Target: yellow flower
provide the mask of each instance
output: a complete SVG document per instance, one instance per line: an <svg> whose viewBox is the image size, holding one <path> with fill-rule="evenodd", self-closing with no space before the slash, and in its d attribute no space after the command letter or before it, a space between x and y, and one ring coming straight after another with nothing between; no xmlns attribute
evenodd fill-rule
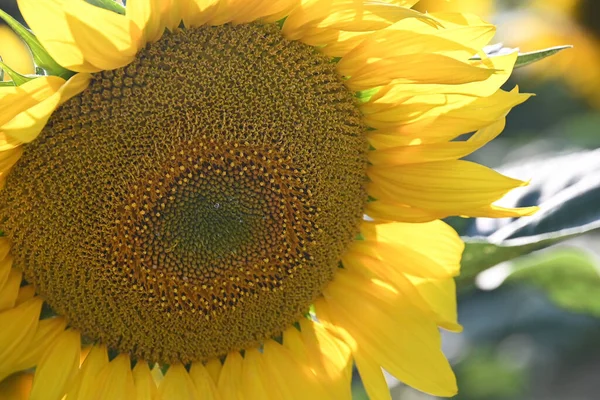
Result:
<svg viewBox="0 0 600 400"><path fill-rule="evenodd" d="M458 331L453 276L457 275L463 245L454 231L438 219L451 215L505 217L529 214L533 209L503 209L492 204L508 191L524 183L461 159L497 136L504 127L506 113L529 96L498 89L509 77L517 54L470 61L493 36L494 27L471 15L422 14L409 8L416 1L308 0L128 0L126 11L111 3L109 11L80 0L19 0L20 9L41 44L57 63L75 73L69 78L42 75L19 86L0 87L1 182L0 203L0 323L0 377L35 367L31 399L174 399L350 399L351 368L355 364L372 399L390 398L381 367L418 390L446 397L456 393L455 378L440 349L439 327ZM467 141L453 141L459 134L475 132Z"/></svg>

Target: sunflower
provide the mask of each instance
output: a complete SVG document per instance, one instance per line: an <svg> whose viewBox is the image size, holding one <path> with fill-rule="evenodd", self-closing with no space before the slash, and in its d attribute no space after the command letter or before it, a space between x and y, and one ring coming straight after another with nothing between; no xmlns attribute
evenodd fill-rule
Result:
<svg viewBox="0 0 600 400"><path fill-rule="evenodd" d="M20 9L33 32L36 58L47 73L21 77L19 85L0 87L1 126L0 260L0 377L36 367L30 399L288 399L349 399L353 365L357 368L372 399L390 398L381 368L419 390L441 396L456 394L455 378L440 348L439 327L458 331L453 277L458 274L463 245L454 231L438 219L451 215L503 217L526 215L534 209L505 209L492 204L510 190L524 184L461 158L493 139L503 130L506 114L529 95L499 90L510 74L517 54L471 60L494 35L494 27L469 14L422 14L409 8L416 1L313 0L128 0L126 8L112 1L19 0ZM465 141L453 140L464 133L473 134Z"/></svg>

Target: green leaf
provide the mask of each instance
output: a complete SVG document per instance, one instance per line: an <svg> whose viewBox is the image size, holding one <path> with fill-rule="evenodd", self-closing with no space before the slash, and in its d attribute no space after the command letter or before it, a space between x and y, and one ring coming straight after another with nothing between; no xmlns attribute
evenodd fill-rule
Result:
<svg viewBox="0 0 600 400"><path fill-rule="evenodd" d="M0 10L0 16L21 38L29 47L32 53L36 65L44 69L51 75L62 77L64 79L68 79L75 74L75 73L59 65L47 52L43 47L34 34L4 11Z"/></svg>
<svg viewBox="0 0 600 400"><path fill-rule="evenodd" d="M512 262L509 267L506 283L527 283L545 291L551 300L558 305L571 311L590 314L600 318L600 296L594 295L600 292L600 267L592 254L580 248L562 248L551 249L524 257Z"/></svg>
<svg viewBox="0 0 600 400"><path fill-rule="evenodd" d="M570 45L564 45L523 53L519 53L513 69L515 69L523 67L553 55L565 49L574 47ZM500 43L494 45L486 46L483 50L486 55L491 58L512 53L519 50L515 48L506 48ZM474 56L471 60L480 60L481 56Z"/></svg>
<svg viewBox="0 0 600 400"><path fill-rule="evenodd" d="M111 11L115 12L124 16L126 12L126 8L120 4L113 0L86 0L86 2L95 6Z"/></svg>
<svg viewBox="0 0 600 400"><path fill-rule="evenodd" d="M465 248L461 262L461 273L456 282L463 287L472 286L477 276L482 272L500 263L508 261L544 248L576 236L577 235L552 238L527 244L520 245L496 243L492 243L485 238L473 238L463 237L465 244Z"/></svg>
<svg viewBox="0 0 600 400"><path fill-rule="evenodd" d="M475 346L465 352L466 358L457 366L461 384L461 391L477 399L512 399L521 398L520 394L524 393L526 389L528 380L528 371L525 365L515 365L510 358L504 357L494 348L486 344L487 345Z"/></svg>
<svg viewBox="0 0 600 400"><path fill-rule="evenodd" d="M33 79L33 78L22 75L19 73L15 71L4 63L0 61L0 68L2 68L11 78L14 83L18 86L19 86Z"/></svg>
<svg viewBox="0 0 600 400"><path fill-rule="evenodd" d="M600 228L600 150L579 152L548 157L503 170L507 175L523 179L532 178L530 186L511 193L502 205L512 207L538 205L541 209L536 215L519 219L508 219L492 220L476 219L463 233L465 248L463 255L461 275L457 281L464 286L472 285L477 274L495 265Z"/></svg>
<svg viewBox="0 0 600 400"><path fill-rule="evenodd" d="M574 47L570 45L563 45L535 51L523 53L519 53L517 60L514 66L514 69L523 67L553 55L565 49Z"/></svg>
<svg viewBox="0 0 600 400"><path fill-rule="evenodd" d="M0 87L4 87L15 86L14 82L10 81L0 81Z"/></svg>

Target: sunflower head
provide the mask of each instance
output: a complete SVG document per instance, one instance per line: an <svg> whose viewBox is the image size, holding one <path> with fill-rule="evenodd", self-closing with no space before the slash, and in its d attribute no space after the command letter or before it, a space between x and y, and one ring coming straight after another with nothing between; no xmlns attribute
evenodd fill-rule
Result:
<svg viewBox="0 0 600 400"><path fill-rule="evenodd" d="M19 0L20 8L33 34L4 14L0 14L31 45L38 74L24 76L8 68L15 80L0 87L0 179L0 249L0 316L15 327L0 344L12 343L7 360L0 362L0 376L36 366L32 398L48 392L56 398L84 398L98 392L101 398L253 398L350 398L349 368L355 363L372 397L388 396L380 366L421 391L450 396L456 391L454 377L439 348L438 326L457 331L453 276L457 274L462 245L454 232L437 219L452 215L504 217L529 214L533 209L503 209L492 203L522 183L460 159L499 135L509 110L528 96L498 89L509 76L517 54L473 60L492 37L495 28L471 15L422 14L409 8L412 2L344 0L239 0L128 0L126 8L112 1ZM453 141L464 133L472 133L467 141Z"/></svg>

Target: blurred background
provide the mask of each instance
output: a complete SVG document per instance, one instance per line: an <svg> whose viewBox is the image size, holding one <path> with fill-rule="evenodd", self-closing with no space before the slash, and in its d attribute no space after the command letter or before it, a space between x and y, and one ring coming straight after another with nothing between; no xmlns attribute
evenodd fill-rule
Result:
<svg viewBox="0 0 600 400"><path fill-rule="evenodd" d="M475 13L499 26L495 42L525 52L565 44L575 47L518 70L504 88L509 90L518 85L521 91L538 94L511 112L504 134L469 158L475 161L496 168L513 177L531 181L531 185L504 198L504 206L540 205L542 211L538 215L517 221L509 219L500 220L455 218L448 220L466 241L462 275L457 279L459 319L465 330L460 334L443 333L444 350L454 366L457 375L460 394L454 399L469 400L600 400L600 218L600 69L600 0L422 0L417 7L421 11L455 11ZM0 25L0 55L19 72L28 73L31 66L6 59L6 49L20 46L7 33L8 27ZM410 389L390 377L389 382L394 400L429 400L433 398ZM30 375L21 375L0 383L0 393L17 392L30 384ZM353 387L356 400L366 399L359 377L355 376ZM18 17L14 1L0 0L0 8Z"/></svg>

